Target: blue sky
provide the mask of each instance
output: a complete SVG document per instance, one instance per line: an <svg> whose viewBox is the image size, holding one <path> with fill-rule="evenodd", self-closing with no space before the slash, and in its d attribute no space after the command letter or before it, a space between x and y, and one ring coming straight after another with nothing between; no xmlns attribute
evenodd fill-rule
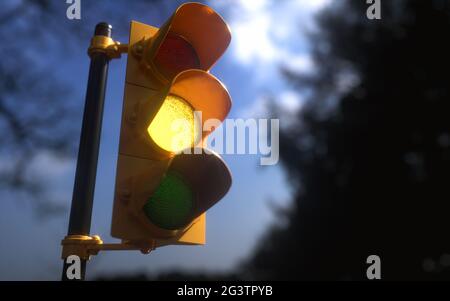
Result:
<svg viewBox="0 0 450 301"><path fill-rule="evenodd" d="M295 70L308 72L315 69L308 56L308 43L303 32L314 27L312 15L330 1L326 0L220 0L206 2L223 16L230 26L232 33L232 41L228 50L212 71L227 87L233 99L233 107L228 118L249 118L266 114L265 99L269 94L277 97L277 101L288 113L302 108L302 97L293 91L280 76L279 67L281 63ZM276 221L270 208L270 202L286 207L289 202L290 189L280 165L260 167L258 155L223 155L233 174L233 185L227 196L207 213L207 245L202 247L172 246L157 249L149 255L143 255L138 252L104 252L92 259L88 269L88 277L141 271L151 273L174 269L184 269L204 271L224 271L237 267L251 252L259 238L270 224ZM67 232L68 212L63 216L46 221L39 221L33 216L30 204L14 201L17 196L0 191L2 201L0 205L0 234L3 241L0 246L0 280L58 280L61 271L60 242ZM98 234L107 242L117 241L109 236L124 82L126 58L111 61L106 99L92 223L92 234ZM51 194L70 205L76 162L58 160L46 153L41 153L32 164L33 175L46 179L51 185ZM73 88L73 93L70 97L81 103L84 99L89 62L84 44L79 46L68 59L62 60L62 55L57 55L52 59L61 67L53 71ZM144 9L131 18L158 27L167 16L153 11L146 14ZM127 24L115 24L114 38L123 42L127 41ZM100 12L92 17L93 12L83 12L94 22L109 18ZM81 125L82 111L80 110L79 120ZM280 122L283 127L283 118Z"/></svg>

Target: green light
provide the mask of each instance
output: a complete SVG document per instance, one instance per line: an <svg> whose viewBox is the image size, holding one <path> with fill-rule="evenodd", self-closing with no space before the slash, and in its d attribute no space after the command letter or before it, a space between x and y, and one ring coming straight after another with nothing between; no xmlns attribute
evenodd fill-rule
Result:
<svg viewBox="0 0 450 301"><path fill-rule="evenodd" d="M149 198L148 202L144 205L143 209L146 215L153 224L164 229L173 230L183 227L189 222L189 218L193 205L193 195L191 189L179 174L172 172L168 172L163 179L153 195Z"/></svg>

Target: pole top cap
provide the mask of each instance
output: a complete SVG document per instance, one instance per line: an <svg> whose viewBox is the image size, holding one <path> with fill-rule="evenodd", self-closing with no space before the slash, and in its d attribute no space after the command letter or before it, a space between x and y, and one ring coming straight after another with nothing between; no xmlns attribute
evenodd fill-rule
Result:
<svg viewBox="0 0 450 301"><path fill-rule="evenodd" d="M98 36L100 35L101 36L111 37L112 29L112 25L111 25L106 22L100 22L102 23L98 23L95 28L95 35Z"/></svg>

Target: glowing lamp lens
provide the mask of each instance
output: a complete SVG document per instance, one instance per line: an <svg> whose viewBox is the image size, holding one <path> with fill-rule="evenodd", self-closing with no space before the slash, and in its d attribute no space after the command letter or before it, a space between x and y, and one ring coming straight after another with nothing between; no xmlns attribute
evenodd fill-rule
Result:
<svg viewBox="0 0 450 301"><path fill-rule="evenodd" d="M171 80L180 72L190 69L200 69L200 64L199 59L195 50L190 43L181 36L170 33L168 33L157 52L154 59L154 63L159 72L167 79Z"/></svg>
<svg viewBox="0 0 450 301"><path fill-rule="evenodd" d="M188 224L193 205L193 194L189 186L179 174L169 171L163 179L154 194L144 206L143 211L152 223L161 228L171 230L178 229Z"/></svg>
<svg viewBox="0 0 450 301"><path fill-rule="evenodd" d="M197 140L198 126L198 122L195 122L193 109L183 98L173 95L168 95L162 105L155 117L148 128L148 132L153 141L161 148L166 151L176 153L181 151L186 148L192 147Z"/></svg>

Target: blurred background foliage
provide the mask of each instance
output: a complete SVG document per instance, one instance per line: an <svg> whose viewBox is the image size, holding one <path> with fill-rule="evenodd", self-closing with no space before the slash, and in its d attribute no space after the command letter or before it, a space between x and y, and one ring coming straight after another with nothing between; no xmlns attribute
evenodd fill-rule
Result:
<svg viewBox="0 0 450 301"><path fill-rule="evenodd" d="M79 112L83 109L80 102L73 99L72 88L54 69L60 62L74 54L79 43L90 39L92 28L87 27L88 22L69 22L61 12L65 12L68 6L64 1L40 0L6 1L0 13L0 51L4 59L0 60L0 189L13 192L15 198L30 201L37 217L42 218L61 214L68 209L48 193L48 184L45 179L36 176L31 163L38 156L49 156L56 160L73 159L76 155L78 138L80 130ZM128 14L119 7L111 5L101 9L116 22L128 23ZM149 8L157 6L162 13L171 8L158 0L150 1L136 0L129 5L130 10L137 10L144 4ZM94 12L103 3L92 1L83 1L83 10ZM86 14L85 19L93 19L96 15Z"/></svg>
<svg viewBox="0 0 450 301"><path fill-rule="evenodd" d="M268 231L243 272L253 279L327 279L338 280L365 279L365 260L370 253L381 257L383 279L448 279L448 255L450 242L446 237L450 228L449 209L450 150L449 93L450 44L446 42L450 23L450 5L448 1L424 1L412 0L382 1L382 21L368 21L364 13L367 8L365 1L350 1L337 1L318 16L319 31L311 35L316 72L306 75L285 71L286 79L299 90L306 89L312 91L307 105L298 115L297 123L282 131L280 147L282 161L295 189L292 206L280 215L284 222Z"/></svg>

